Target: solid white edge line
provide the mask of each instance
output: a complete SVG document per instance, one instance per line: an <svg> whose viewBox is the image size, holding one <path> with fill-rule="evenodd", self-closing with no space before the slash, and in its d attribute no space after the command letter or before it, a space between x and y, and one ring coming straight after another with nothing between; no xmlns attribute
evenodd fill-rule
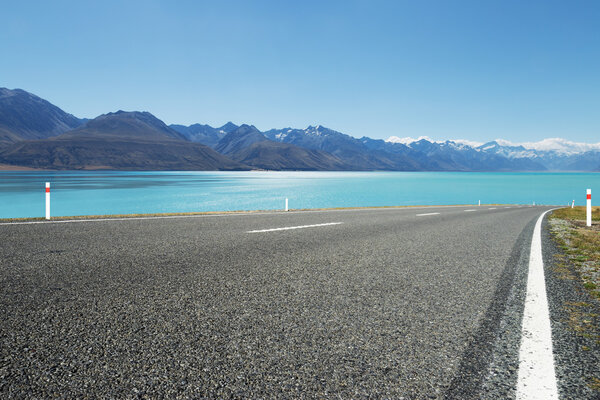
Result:
<svg viewBox="0 0 600 400"><path fill-rule="evenodd" d="M532 237L525 305L522 323L522 335L519 356L519 367L516 398L520 400L540 399L547 400L558 399L558 394L552 346L552 337L544 275L544 267L542 253L541 226L544 217L550 210L543 213L537 220Z"/></svg>
<svg viewBox="0 0 600 400"><path fill-rule="evenodd" d="M426 213L420 214L416 214L416 216L424 216L437 215L441 214L438 212L434 212L432 213Z"/></svg>
<svg viewBox="0 0 600 400"><path fill-rule="evenodd" d="M271 232L278 231L291 230L308 228L319 227L337 225L344 223L342 222L333 222L331 223L324 223L320 224L304 225L300 226L284 227L259 230L256 230L248 231L245 233L258 233Z"/></svg>

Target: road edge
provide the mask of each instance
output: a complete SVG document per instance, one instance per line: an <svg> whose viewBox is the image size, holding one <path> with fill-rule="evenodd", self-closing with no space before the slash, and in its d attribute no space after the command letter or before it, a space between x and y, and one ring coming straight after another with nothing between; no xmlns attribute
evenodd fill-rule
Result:
<svg viewBox="0 0 600 400"><path fill-rule="evenodd" d="M493 298L478 329L472 336L461 359L456 375L445 393L444 399L485 399L514 398L518 368L518 354L520 343L521 323L523 312L531 243L535 225L539 216L535 216L527 224L515 241L509 258L499 279L499 284L495 291Z"/></svg>

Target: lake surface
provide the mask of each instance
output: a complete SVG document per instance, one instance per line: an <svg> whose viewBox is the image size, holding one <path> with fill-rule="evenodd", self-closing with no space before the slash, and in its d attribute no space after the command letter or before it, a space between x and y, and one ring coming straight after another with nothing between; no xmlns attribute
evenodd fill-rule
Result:
<svg viewBox="0 0 600 400"><path fill-rule="evenodd" d="M148 213L283 209L287 197L290 209L307 208L371 206L438 205L492 203L565 205L574 199L577 205L585 205L585 190L589 188L600 196L600 175L596 173L475 173L429 172L182 172L49 171L20 172L0 172L0 218L43 217L45 210L45 182L51 182L51 212L53 216L59 216Z"/></svg>

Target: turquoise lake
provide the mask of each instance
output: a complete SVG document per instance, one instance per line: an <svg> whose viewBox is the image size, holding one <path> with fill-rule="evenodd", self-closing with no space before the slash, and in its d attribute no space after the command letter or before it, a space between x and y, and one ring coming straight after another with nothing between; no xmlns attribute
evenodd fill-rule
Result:
<svg viewBox="0 0 600 400"><path fill-rule="evenodd" d="M177 172L54 171L16 172L0 172L0 218L43 217L45 208L44 182L51 182L51 215L57 216L148 213L283 209L287 197L290 209L309 208L370 206L437 205L492 203L565 205L574 199L577 206L585 204L585 189L600 190L600 173L487 173L421 172Z"/></svg>

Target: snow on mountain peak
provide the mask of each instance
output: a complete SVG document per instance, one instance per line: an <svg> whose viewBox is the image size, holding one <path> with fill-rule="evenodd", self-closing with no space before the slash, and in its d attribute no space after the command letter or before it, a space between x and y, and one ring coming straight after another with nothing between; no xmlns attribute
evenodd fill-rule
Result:
<svg viewBox="0 0 600 400"><path fill-rule="evenodd" d="M415 142L422 140L426 140L432 143L437 143L439 144L449 142L453 142L458 145L469 146L474 148L479 146L484 143L463 139L445 140L434 140L427 136L421 136L415 139L411 137L405 137L401 138L396 136L392 136L385 140L386 142L395 143L400 143L405 145L409 145Z"/></svg>
<svg viewBox="0 0 600 400"><path fill-rule="evenodd" d="M525 149L541 151L552 151L566 155L583 153L589 151L600 151L600 143L589 143L575 142L560 138L547 138L537 142L531 142L515 143L502 139L498 139L495 141L502 146L509 146L513 147L520 146L524 147Z"/></svg>
<svg viewBox="0 0 600 400"><path fill-rule="evenodd" d="M335 131L333 131L327 128L322 125L318 125L314 126L310 125L305 129L304 130L305 134L308 134L317 136L326 135L326 136L331 134L332 133L338 133Z"/></svg>
<svg viewBox="0 0 600 400"><path fill-rule="evenodd" d="M305 134L320 136L321 132L319 130L319 126L314 126L310 125L304 130Z"/></svg>
<svg viewBox="0 0 600 400"><path fill-rule="evenodd" d="M412 143L417 142L421 140L426 140L432 143L439 143L426 136L420 136L420 137L416 139L411 137L405 137L401 138L396 136L392 136L385 140L387 142L394 143L398 143L408 145Z"/></svg>
<svg viewBox="0 0 600 400"><path fill-rule="evenodd" d="M473 141L465 139L456 139L452 141L458 144L463 144L461 145L469 146L475 148L480 146L484 143L481 142Z"/></svg>
<svg viewBox="0 0 600 400"><path fill-rule="evenodd" d="M488 151L495 148L504 147L516 148L521 147L527 150L544 151L550 151L566 155L583 153L589 151L600 151L600 142L596 143L589 143L575 142L560 138L549 138L534 142L522 142L518 143L502 139L497 139L487 143L478 142L464 139L460 139L448 140L454 143L472 147L481 151ZM426 140L432 143L444 143L447 141L440 141L434 140L427 136L421 136L417 138L409 137L404 137L392 136L384 141L392 143L399 143L410 146L411 144L422 140Z"/></svg>

